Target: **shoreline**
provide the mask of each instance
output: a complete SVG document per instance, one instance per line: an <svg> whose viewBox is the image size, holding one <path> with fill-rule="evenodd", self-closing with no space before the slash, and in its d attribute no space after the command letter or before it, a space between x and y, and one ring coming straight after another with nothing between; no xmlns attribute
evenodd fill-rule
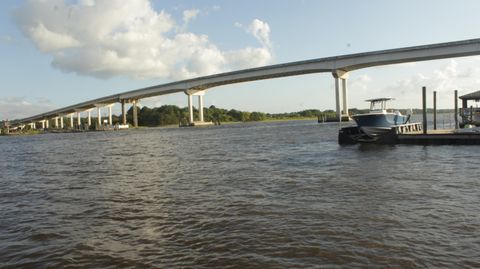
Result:
<svg viewBox="0 0 480 269"><path fill-rule="evenodd" d="M1 133L0 136L8 137L11 136L22 136L37 135L51 133L68 133L93 132L106 131L104 130L96 130L78 131L70 129L64 129L66 130L58 129L54 129L48 130L30 130L26 132L12 132L8 134ZM236 124L260 123L262 122L266 123L294 121L309 121L309 120L317 122L319 118L315 117L304 117L300 118L289 118L273 119L269 119L258 121L233 121L221 122L217 125L211 125L216 126ZM151 128L180 128L178 124L169 124L171 125L148 126L140 126L135 128L123 129L126 130L144 129Z"/></svg>

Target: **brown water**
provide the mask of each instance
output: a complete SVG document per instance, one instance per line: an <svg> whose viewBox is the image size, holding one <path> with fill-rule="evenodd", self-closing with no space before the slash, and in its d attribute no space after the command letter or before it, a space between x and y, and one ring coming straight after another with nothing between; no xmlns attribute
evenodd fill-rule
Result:
<svg viewBox="0 0 480 269"><path fill-rule="evenodd" d="M319 124L308 121L287 122L230 125L208 128L141 129L128 131L69 134L51 134L23 137L0 137L0 268L330 268L334 267L397 268L480 268L480 151L478 147L460 146L377 146L367 145L339 146L336 140L337 124Z"/></svg>

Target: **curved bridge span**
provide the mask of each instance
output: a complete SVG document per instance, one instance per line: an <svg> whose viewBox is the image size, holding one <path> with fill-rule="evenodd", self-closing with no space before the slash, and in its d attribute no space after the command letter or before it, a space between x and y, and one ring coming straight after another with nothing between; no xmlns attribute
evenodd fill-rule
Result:
<svg viewBox="0 0 480 269"><path fill-rule="evenodd" d="M203 122L203 95L207 89L223 85L259 80L316 73L331 73L335 81L336 105L337 115L340 119L343 115L348 115L348 97L347 86L348 72L359 69L377 66L431 60L480 55L480 38L460 41L434 44L345 55L286 63L242 70L195 78L138 89L91 100L40 114L30 117L13 121L11 126L22 126L30 123L33 129L37 122L41 122L43 128L47 128L51 119L55 120L55 128L59 127L58 119L63 129L63 116L70 116L70 127L74 128L73 115L77 113L77 125L80 125L80 113L88 112L88 125L91 125L90 110L97 108L98 124L101 125L100 109L107 106L109 110L109 124L112 124L111 108L114 103L122 103L122 122L126 125L125 103L133 103L133 125L137 127L137 103L139 99L181 92L188 94L189 118L189 123L194 125L192 96L196 95L199 99L199 122Z"/></svg>

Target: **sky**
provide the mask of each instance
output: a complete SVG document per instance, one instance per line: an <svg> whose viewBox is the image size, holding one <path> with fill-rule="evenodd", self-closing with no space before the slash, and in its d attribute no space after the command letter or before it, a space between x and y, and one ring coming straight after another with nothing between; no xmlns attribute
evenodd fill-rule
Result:
<svg viewBox="0 0 480 269"><path fill-rule="evenodd" d="M16 119L108 95L199 76L274 64L363 52L462 40L480 38L479 1L473 0L448 1L444 0L365 1L281 0L244 1L214 0L192 1L174 0L38 0L34 1L2 0L0 6L0 119ZM379 97L392 97L396 99L390 106L398 108L421 108L421 87L426 85L430 98L436 90L439 108L453 108L453 91L458 90L460 95L479 90L480 80L480 57L475 56L368 68L351 72L348 82L349 108L365 108L369 105L363 100ZM306 109L335 109L334 79L329 72L227 85L209 89L204 98L205 105L233 109L274 113L299 111ZM187 106L187 96L181 93L139 100L141 106L176 105L182 107Z"/></svg>

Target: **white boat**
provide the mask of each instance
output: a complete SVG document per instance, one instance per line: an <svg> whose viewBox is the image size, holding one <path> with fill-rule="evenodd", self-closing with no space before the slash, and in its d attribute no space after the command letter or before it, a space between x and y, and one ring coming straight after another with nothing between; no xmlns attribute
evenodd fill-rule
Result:
<svg viewBox="0 0 480 269"><path fill-rule="evenodd" d="M353 115L352 117L355 121L359 129L365 134L369 137L373 139L377 139L391 130L394 126L408 123L411 115L403 115L398 111L392 112L387 110L386 105L387 101L393 100L393 98L378 98L374 99L370 99L365 101L370 102L370 108L369 113Z"/></svg>

